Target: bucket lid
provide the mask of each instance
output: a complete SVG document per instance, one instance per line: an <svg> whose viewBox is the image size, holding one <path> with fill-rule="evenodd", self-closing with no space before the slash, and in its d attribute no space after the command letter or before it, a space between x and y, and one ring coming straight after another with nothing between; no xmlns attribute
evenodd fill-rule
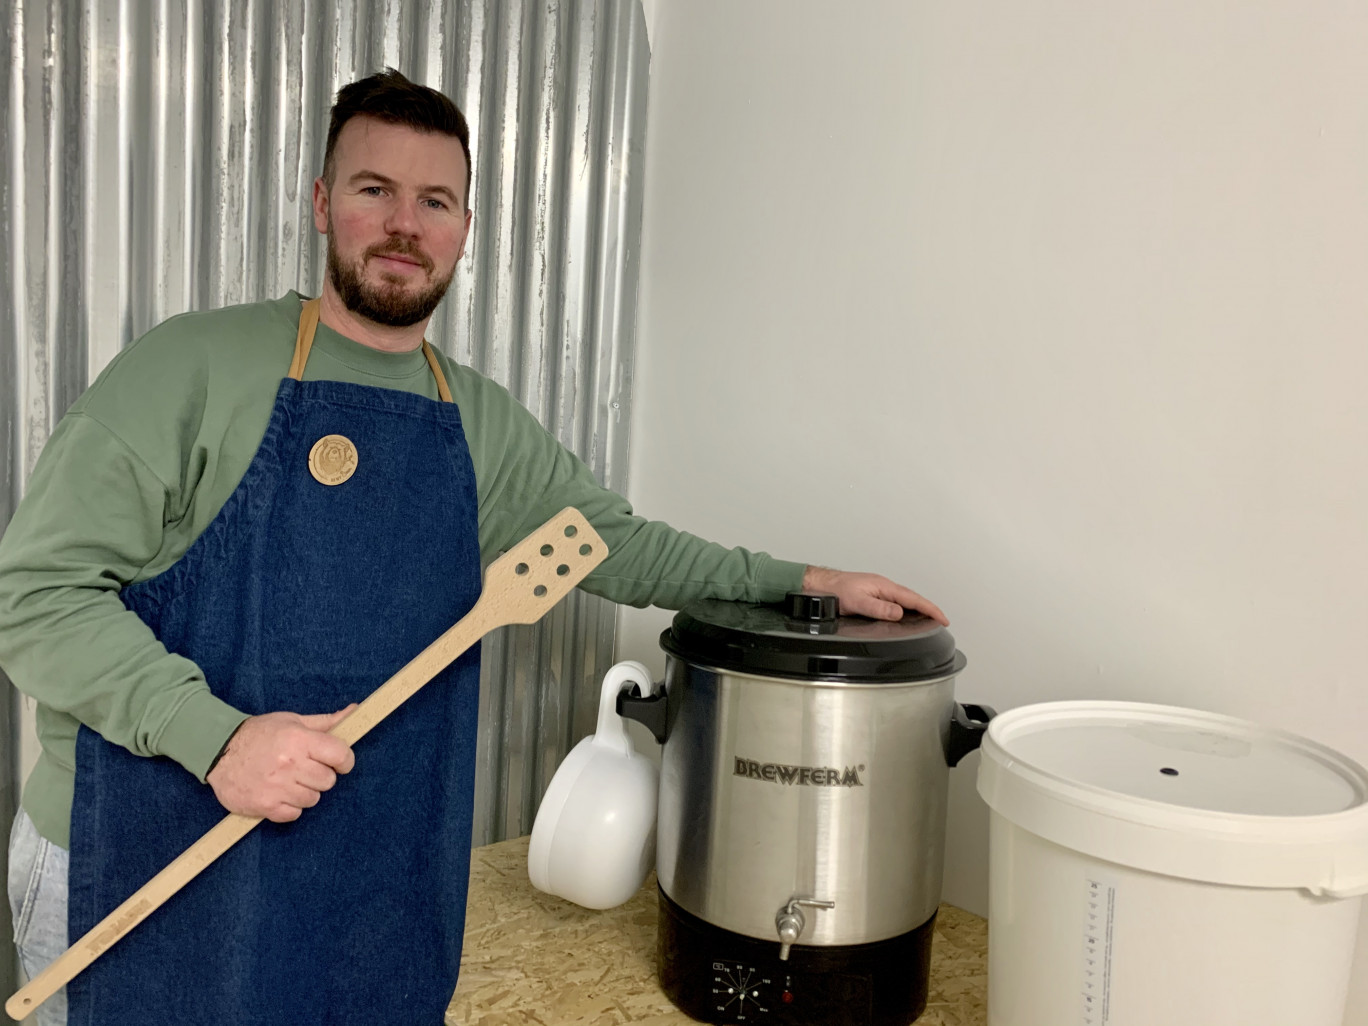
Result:
<svg viewBox="0 0 1368 1026"><path fill-rule="evenodd" d="M966 662L948 631L930 618L910 613L897 623L838 614L837 596L795 591L780 605L712 600L693 602L675 615L671 627L661 634L660 645L666 652L689 662L717 669L800 680L861 683L905 683L942 679L959 672Z"/></svg>
<svg viewBox="0 0 1368 1026"><path fill-rule="evenodd" d="M1152 872L1199 881L1242 886L1303 889L1335 898L1368 893L1368 770L1334 750L1291 733L1216 714L1168 706L1133 703L1076 701L1030 705L1001 714L991 722L985 739L977 789L994 811L1023 829L1082 854Z"/></svg>

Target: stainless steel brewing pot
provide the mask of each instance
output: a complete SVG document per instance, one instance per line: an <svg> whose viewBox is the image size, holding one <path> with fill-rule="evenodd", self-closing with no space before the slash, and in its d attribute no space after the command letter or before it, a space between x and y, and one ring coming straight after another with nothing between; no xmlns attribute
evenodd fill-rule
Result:
<svg viewBox="0 0 1368 1026"><path fill-rule="evenodd" d="M717 602L700 603L681 611L660 641L669 655L663 701L621 699L623 714L650 721L663 743L657 834L657 868L660 887L681 908L709 924L743 935L788 945L855 945L897 937L927 923L940 902L949 767L977 745L992 710L955 703L953 681L966 662L946 630L928 619L912 616L897 624L836 615L834 596L793 595L786 607Z"/></svg>

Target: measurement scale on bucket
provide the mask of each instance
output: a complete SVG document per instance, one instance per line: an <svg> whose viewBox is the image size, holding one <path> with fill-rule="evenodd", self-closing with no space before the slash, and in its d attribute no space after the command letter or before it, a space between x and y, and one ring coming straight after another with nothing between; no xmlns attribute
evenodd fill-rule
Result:
<svg viewBox="0 0 1368 1026"><path fill-rule="evenodd" d="M1086 881L1086 896L1082 980L1083 1026L1106 1026L1110 1018L1110 992L1113 931L1116 887L1089 877Z"/></svg>

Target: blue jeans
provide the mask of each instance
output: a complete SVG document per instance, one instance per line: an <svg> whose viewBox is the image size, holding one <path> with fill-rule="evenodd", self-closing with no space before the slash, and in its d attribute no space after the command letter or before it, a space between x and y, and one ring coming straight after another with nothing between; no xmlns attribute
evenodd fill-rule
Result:
<svg viewBox="0 0 1368 1026"><path fill-rule="evenodd" d="M14 821L9 842L8 893L15 930L14 940L24 972L31 979L67 949L68 851L42 838L27 814L21 808ZM66 988L62 988L34 1012L38 1026L67 1026Z"/></svg>

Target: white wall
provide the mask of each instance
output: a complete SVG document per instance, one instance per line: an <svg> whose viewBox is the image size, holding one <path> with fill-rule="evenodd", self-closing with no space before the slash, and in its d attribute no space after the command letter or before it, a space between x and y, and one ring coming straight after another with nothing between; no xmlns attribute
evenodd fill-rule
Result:
<svg viewBox="0 0 1368 1026"><path fill-rule="evenodd" d="M1127 4L1047 0L1028 5L889 0L655 0L642 297L631 497L640 511L708 536L808 561L885 572L929 594L947 610L968 663L958 695L1005 708L1053 698L1104 697L1179 703L1287 726L1368 762L1368 68L1368 7L1325 0L1164 0ZM977 762L956 771L946 899L985 912L986 816L972 788ZM621 652L664 665L654 640L669 614L625 612ZM1368 996L1357 996L1352 1022L1368 1022Z"/></svg>

